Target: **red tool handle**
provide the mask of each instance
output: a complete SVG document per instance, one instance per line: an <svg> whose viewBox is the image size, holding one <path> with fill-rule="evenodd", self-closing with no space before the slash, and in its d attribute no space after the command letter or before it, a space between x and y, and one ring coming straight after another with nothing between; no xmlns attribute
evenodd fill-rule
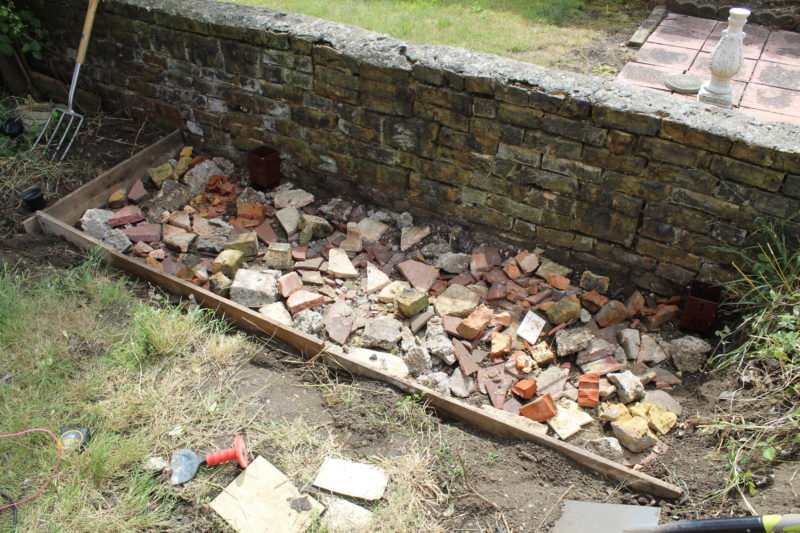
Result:
<svg viewBox="0 0 800 533"><path fill-rule="evenodd" d="M237 434L234 438L234 443L233 447L207 454L205 460L207 465L211 466L232 460L237 458L239 465L243 468L248 467L247 450L243 438Z"/></svg>

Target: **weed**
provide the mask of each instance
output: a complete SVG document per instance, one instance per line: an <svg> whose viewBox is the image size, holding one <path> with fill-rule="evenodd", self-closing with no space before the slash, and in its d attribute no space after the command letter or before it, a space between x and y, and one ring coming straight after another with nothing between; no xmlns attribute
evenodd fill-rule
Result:
<svg viewBox="0 0 800 533"><path fill-rule="evenodd" d="M731 490L737 490L746 503L745 493L753 494L757 488L753 480L755 473L769 467L771 463L793 455L800 449L800 398L797 393L797 384L800 380L800 352L797 347L800 336L800 254L797 237L789 234L784 227L762 222L756 237L761 241L755 248L745 251L727 250L739 258L734 265L740 276L726 285L731 299L726 304L738 321L737 327L726 327L720 332L722 349L709 360L719 369L734 367L751 387L736 393L748 406L744 409L736 408L727 420L721 420L708 425L720 435L722 449L726 450L727 487L712 496L725 498Z"/></svg>

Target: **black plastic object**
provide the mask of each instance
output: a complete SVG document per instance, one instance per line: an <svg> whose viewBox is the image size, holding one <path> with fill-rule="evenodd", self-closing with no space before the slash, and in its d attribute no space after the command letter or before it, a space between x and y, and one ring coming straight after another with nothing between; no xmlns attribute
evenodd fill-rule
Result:
<svg viewBox="0 0 800 533"><path fill-rule="evenodd" d="M689 329L703 333L708 333L711 329L721 298L722 292L722 287L709 283L693 280L690 285L689 293L683 313L679 324L681 328Z"/></svg>
<svg viewBox="0 0 800 533"><path fill-rule="evenodd" d="M9 137L15 139L23 134L25 130L23 123L19 119L13 118L7 118L0 127L0 132Z"/></svg>
<svg viewBox="0 0 800 533"><path fill-rule="evenodd" d="M71 450L84 451L91 436L91 431L87 428L73 427L60 428L59 443L63 450Z"/></svg>
<svg viewBox="0 0 800 533"><path fill-rule="evenodd" d="M38 187L27 190L21 194L21 198L25 203L28 209L32 212L43 209L47 204L42 190Z"/></svg>
<svg viewBox="0 0 800 533"><path fill-rule="evenodd" d="M248 153L248 166L251 184L255 189L271 189L276 187L281 183L280 160L280 155L278 151L272 148L266 146L262 146Z"/></svg>

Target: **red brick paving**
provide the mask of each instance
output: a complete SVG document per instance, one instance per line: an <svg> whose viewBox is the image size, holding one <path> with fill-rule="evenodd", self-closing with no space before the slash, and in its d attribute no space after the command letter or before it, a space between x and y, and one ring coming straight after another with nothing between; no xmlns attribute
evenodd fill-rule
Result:
<svg viewBox="0 0 800 533"><path fill-rule="evenodd" d="M733 79L733 104L743 112L763 121L780 121L800 124L800 33L772 30L763 26L749 24L745 26L744 51L745 61L741 71ZM707 80L711 77L708 67L710 55L727 26L726 22L669 13L636 54L633 60L624 66L617 76L616 81L663 92L670 92L664 84L666 77L675 73L690 73ZM696 95L681 95L673 92L676 97L696 99Z"/></svg>

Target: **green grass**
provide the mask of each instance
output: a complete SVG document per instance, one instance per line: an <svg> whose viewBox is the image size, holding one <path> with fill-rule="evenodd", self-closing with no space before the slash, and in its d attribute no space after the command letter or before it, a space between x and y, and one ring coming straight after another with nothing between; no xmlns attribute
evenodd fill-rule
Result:
<svg viewBox="0 0 800 533"><path fill-rule="evenodd" d="M246 356L249 348L243 337L226 333L226 325L198 310L186 312L178 307L143 303L134 294L124 278L108 273L92 258L83 265L68 272L60 271L38 280L5 266L0 272L0 378L7 377L0 385L0 432L15 432L36 426L55 430L64 426L88 426L94 434L85 453L67 452L55 480L40 497L19 507L21 531L137 531L181 529L175 513L181 502L206 503L210 486L200 483L178 489L168 486L160 476L143 470L143 461L152 454L167 457L174 447L208 448L208 438L242 430L245 414L225 400L219 386L208 378ZM19 500L33 493L49 474L56 456L53 442L41 433L0 440L0 460L4 470L0 478L0 490ZM219 520L210 514L197 522L197 530L215 529ZM6 530L11 513L1 513L0 532ZM168 435L177 425L185 428L175 436Z"/></svg>
<svg viewBox="0 0 800 533"><path fill-rule="evenodd" d="M744 377L741 389L735 392L737 401L726 417L710 425L721 437L720 447L725 453L725 465L728 481L727 486L715 495L725 498L732 491L738 492L741 499L747 504L746 494L753 494L757 490L755 479L767 472L776 461L789 460L800 448L800 329L800 241L783 227L763 222L757 238L760 244L745 252L728 250L739 258L734 264L740 276L727 285L729 300L727 307L734 310L734 327L728 326L720 332L722 349L710 361L718 369L735 368L735 375Z"/></svg>
<svg viewBox="0 0 800 533"><path fill-rule="evenodd" d="M350 24L405 40L427 44L439 44L476 50L536 63L546 66L575 62L573 48L582 47L607 35L610 29L629 26L634 27L644 18L646 9L643 2L617 0L398 0L227 0L247 5L300 13L334 21Z"/></svg>

